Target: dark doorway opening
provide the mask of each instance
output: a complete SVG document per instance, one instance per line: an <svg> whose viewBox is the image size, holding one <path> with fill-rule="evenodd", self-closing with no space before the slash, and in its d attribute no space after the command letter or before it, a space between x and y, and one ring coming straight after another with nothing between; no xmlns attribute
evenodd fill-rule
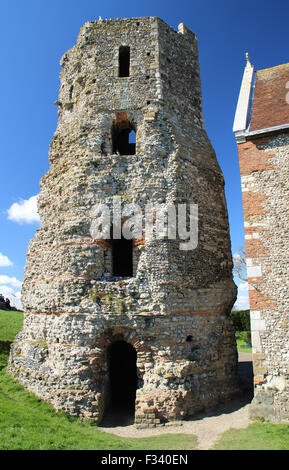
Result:
<svg viewBox="0 0 289 470"><path fill-rule="evenodd" d="M114 239L111 241L112 245L112 275L118 277L133 277L133 240L128 240L124 238L120 239Z"/></svg>
<svg viewBox="0 0 289 470"><path fill-rule="evenodd" d="M134 422L135 403L137 384L137 369L136 362L137 356L135 348L125 341L116 341L108 347L107 352L108 375L109 379L108 382L106 407L103 425L123 425Z"/></svg>
<svg viewBox="0 0 289 470"><path fill-rule="evenodd" d="M129 77L130 71L130 48L127 46L121 46L119 49L119 77Z"/></svg>
<svg viewBox="0 0 289 470"><path fill-rule="evenodd" d="M114 154L127 155L135 155L136 151L136 135L135 130L130 123L126 121L119 124L115 124L112 128L112 145Z"/></svg>

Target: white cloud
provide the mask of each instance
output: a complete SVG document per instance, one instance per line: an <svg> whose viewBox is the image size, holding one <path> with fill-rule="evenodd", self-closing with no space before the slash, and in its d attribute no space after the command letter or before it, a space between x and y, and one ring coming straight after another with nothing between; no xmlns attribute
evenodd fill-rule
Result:
<svg viewBox="0 0 289 470"><path fill-rule="evenodd" d="M246 282L242 283L238 286L239 291L248 291L248 283Z"/></svg>
<svg viewBox="0 0 289 470"><path fill-rule="evenodd" d="M233 307L234 310L246 310L250 308L249 304L248 289L248 283L246 282L242 282L244 283L240 283L238 287L238 294L237 299Z"/></svg>
<svg viewBox="0 0 289 470"><path fill-rule="evenodd" d="M11 306L15 306L18 309L22 309L21 296L21 291L20 291L22 284L23 283L16 278L17 277L12 277L5 275L0 275L0 294L2 294L5 298L9 298Z"/></svg>
<svg viewBox="0 0 289 470"><path fill-rule="evenodd" d="M14 264L9 260L9 258L1 253L0 254L0 267L4 267L11 266Z"/></svg>
<svg viewBox="0 0 289 470"><path fill-rule="evenodd" d="M30 223L40 222L40 218L37 211L37 195L35 195L26 200L22 200L18 203L13 203L7 211L8 219L21 224L25 223L29 224Z"/></svg>
<svg viewBox="0 0 289 470"><path fill-rule="evenodd" d="M237 261L241 259L241 255L237 253L234 253L233 257L233 261Z"/></svg>
<svg viewBox="0 0 289 470"><path fill-rule="evenodd" d="M11 306L15 306L18 309L22 309L21 297L21 293L20 291L16 291L12 288L5 285L0 285L0 294L1 294L6 298L8 297L10 301Z"/></svg>
<svg viewBox="0 0 289 470"><path fill-rule="evenodd" d="M22 282L17 279L15 278L17 277L10 277L6 275L0 275L0 284L7 285L9 285L17 289L20 289L22 285Z"/></svg>
<svg viewBox="0 0 289 470"><path fill-rule="evenodd" d="M247 296L238 296L238 297L235 303L233 308L238 310L239 309L249 309L249 301Z"/></svg>

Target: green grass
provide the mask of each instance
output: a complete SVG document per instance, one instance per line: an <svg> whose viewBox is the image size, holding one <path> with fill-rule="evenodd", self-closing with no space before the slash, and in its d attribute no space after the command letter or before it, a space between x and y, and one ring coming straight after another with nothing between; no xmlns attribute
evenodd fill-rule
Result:
<svg viewBox="0 0 289 470"><path fill-rule="evenodd" d="M76 418L69 417L63 413L56 413L51 406L27 392L20 385L16 384L3 370L0 374L0 450L119 450L195 449L196 439L194 435L173 434L167 434L159 436L139 439L135 438L121 438L101 431L94 425L82 422Z"/></svg>
<svg viewBox="0 0 289 470"><path fill-rule="evenodd" d="M23 312L13 311L0 310L0 341L13 341L15 336L20 330L22 326L23 320Z"/></svg>
<svg viewBox="0 0 289 470"><path fill-rule="evenodd" d="M0 450L128 450L190 450L196 447L197 440L194 435L176 434L166 434L145 438L121 438L99 430L98 426L67 416L64 412L57 413L50 405L24 390L24 388L15 382L6 372L6 368L11 342L21 327L23 316L22 312L0 311L0 359L2 363L2 369L0 373Z"/></svg>
<svg viewBox="0 0 289 470"><path fill-rule="evenodd" d="M252 353L252 346L248 347L246 341L246 332L244 331L238 331L236 332L236 336L237 348L238 352L243 352Z"/></svg>
<svg viewBox="0 0 289 470"><path fill-rule="evenodd" d="M0 371L4 367L6 367L7 362L7 358L9 354L11 342L12 342L15 336L20 330L22 326L23 320L23 313L21 312L0 310Z"/></svg>
<svg viewBox="0 0 289 470"><path fill-rule="evenodd" d="M244 429L238 430L232 429L224 433L214 448L216 450L289 450L289 425L285 424L257 423L257 422Z"/></svg>
<svg viewBox="0 0 289 470"><path fill-rule="evenodd" d="M237 348L238 352L252 353L252 347L248 347L244 341L239 339L236 340L237 344Z"/></svg>

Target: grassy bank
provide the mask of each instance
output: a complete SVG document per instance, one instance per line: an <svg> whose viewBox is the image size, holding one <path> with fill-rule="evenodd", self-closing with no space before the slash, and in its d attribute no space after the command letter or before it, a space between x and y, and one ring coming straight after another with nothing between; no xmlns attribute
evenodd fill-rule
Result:
<svg viewBox="0 0 289 470"><path fill-rule="evenodd" d="M22 387L14 383L10 377L3 370L0 374L0 450L7 450L19 449L24 450L136 450L195 449L196 439L194 435L172 434L140 439L133 439L121 438L101 431L95 426L67 416L63 413L57 413L46 403L36 398L31 394L27 393Z"/></svg>
<svg viewBox="0 0 289 470"><path fill-rule="evenodd" d="M84 423L77 419L69 417L63 413L56 413L51 406L27 392L19 385L14 382L11 377L6 374L6 369L11 341L21 328L23 316L22 312L14 312L0 311L0 377L0 450L151 450L186 450L195 449L197 445L197 439L195 435L175 434L166 434L142 439L132 438L122 438L100 431L96 425ZM255 423L245 429L238 430L232 429L223 434L215 449L230 450L278 450L289 449L289 426L264 423Z"/></svg>
<svg viewBox="0 0 289 470"><path fill-rule="evenodd" d="M121 438L101 431L95 425L84 423L77 419L69 417L63 413L56 413L51 406L27 392L19 385L14 382L10 376L6 374L6 368L11 342L22 326L23 316L22 312L0 311L0 366L1 370L0 375L0 450L13 450L17 449L26 450L161 450L172 449L186 450L195 448L197 441L195 435L173 434L165 434L160 436L138 439Z"/></svg>
<svg viewBox="0 0 289 470"><path fill-rule="evenodd" d="M23 313L21 312L8 311L0 310L0 371L4 367L6 367L7 362L10 349L11 342L12 342L15 336L20 330L22 326L23 320Z"/></svg>
<svg viewBox="0 0 289 470"><path fill-rule="evenodd" d="M289 450L289 425L283 424L260 423L256 422L245 429L238 430L236 429L232 429L224 433L220 440L214 448L216 450Z"/></svg>

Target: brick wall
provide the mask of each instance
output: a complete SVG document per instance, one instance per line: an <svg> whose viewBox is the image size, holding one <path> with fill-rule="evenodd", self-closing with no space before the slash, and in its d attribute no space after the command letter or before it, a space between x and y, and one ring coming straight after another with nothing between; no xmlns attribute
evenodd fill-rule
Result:
<svg viewBox="0 0 289 470"><path fill-rule="evenodd" d="M287 133L271 135L238 144L239 161L241 178L245 232L245 239L251 320L255 392L255 396L251 409L252 415L275 421L288 420L288 365L289 361L288 344L288 204L288 175L289 137Z"/></svg>

